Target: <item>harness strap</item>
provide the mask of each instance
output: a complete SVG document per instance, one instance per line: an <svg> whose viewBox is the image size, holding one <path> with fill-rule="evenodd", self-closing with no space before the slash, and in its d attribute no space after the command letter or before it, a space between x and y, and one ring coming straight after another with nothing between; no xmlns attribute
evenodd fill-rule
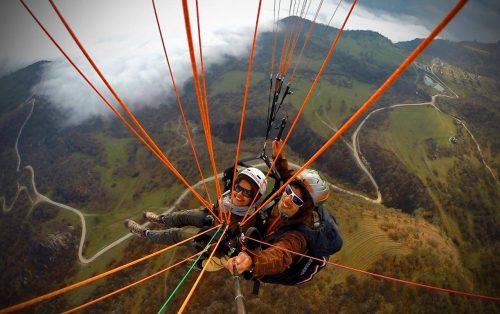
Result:
<svg viewBox="0 0 500 314"><path fill-rule="evenodd" d="M254 286L253 284L252 294L257 296L259 294L261 282L258 280L254 280Z"/></svg>

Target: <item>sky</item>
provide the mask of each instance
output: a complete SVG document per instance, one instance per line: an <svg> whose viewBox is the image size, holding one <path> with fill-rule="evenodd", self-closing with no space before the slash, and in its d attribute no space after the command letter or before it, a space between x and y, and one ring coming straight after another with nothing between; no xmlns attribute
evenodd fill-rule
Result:
<svg viewBox="0 0 500 314"><path fill-rule="evenodd" d="M137 109L143 106L155 106L173 95L151 1L125 0L64 0L55 2L91 56L107 78L130 107ZM45 67L41 82L33 88L34 93L48 97L52 103L69 112L72 118L67 123L77 123L95 115L108 115L109 111L48 39L18 0L2 0L0 6L0 77L39 60L55 61ZM204 59L207 67L223 62L229 56L248 59L259 0L199 0ZM367 29L376 31L396 42L425 37L453 5L454 1L406 0L402 7L399 0L364 1L360 0L347 24L346 29ZM500 40L500 34L496 26L500 10L493 0L476 0L470 2L440 37L453 40L475 40L494 42ZM191 76L182 9L180 0L156 0L155 2L177 84L181 87ZM61 45L94 83L99 80L66 31L48 1L26 0L28 5ZM278 1L263 0L259 26L259 31L271 31ZM319 23L327 24L340 0L324 0L318 19ZM352 1L344 0L332 21L331 26L340 27ZM300 0L281 0L280 18L288 15L288 7ZM312 0L307 18L312 19L320 0ZM189 0L192 27L196 27L194 0ZM95 84L102 90L103 84Z"/></svg>

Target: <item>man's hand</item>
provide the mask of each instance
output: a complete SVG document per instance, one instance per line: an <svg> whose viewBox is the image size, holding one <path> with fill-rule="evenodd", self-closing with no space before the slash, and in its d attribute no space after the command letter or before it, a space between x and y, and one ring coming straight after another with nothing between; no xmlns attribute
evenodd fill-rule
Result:
<svg viewBox="0 0 500 314"><path fill-rule="evenodd" d="M281 158L284 158L284 154L283 150L279 157L278 154L278 153L282 146L284 145L282 140L275 140L272 142L272 146L273 150L272 156L274 159L278 159L281 155Z"/></svg>
<svg viewBox="0 0 500 314"><path fill-rule="evenodd" d="M237 256L229 259L226 263L225 268L228 269L231 274L233 274L233 265L235 265L238 274L241 274L246 271L250 271L252 268L253 263L252 259L248 254L244 252L240 252Z"/></svg>

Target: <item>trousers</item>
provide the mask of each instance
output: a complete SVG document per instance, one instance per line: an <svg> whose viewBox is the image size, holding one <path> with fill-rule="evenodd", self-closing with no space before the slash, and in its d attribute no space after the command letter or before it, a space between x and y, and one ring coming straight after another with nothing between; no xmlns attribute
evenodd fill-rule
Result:
<svg viewBox="0 0 500 314"><path fill-rule="evenodd" d="M184 210L161 216L162 224L168 229L160 230L149 230L146 234L146 238L153 242L153 243L171 245L189 238L197 234L202 227L209 225L210 219L210 214L207 209L203 208L197 208L199 209Z"/></svg>

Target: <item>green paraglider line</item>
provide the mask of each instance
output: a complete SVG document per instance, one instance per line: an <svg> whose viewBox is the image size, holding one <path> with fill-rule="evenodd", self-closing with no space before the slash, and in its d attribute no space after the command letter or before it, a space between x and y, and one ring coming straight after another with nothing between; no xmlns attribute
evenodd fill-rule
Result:
<svg viewBox="0 0 500 314"><path fill-rule="evenodd" d="M199 261L203 254L200 254L191 266L187 272L170 295L169 297L162 306L157 313L158 314L163 313L168 305L182 285L183 285L187 278ZM205 252L210 246L210 245L219 232L223 226L223 225L221 225L209 241L204 250Z"/></svg>

